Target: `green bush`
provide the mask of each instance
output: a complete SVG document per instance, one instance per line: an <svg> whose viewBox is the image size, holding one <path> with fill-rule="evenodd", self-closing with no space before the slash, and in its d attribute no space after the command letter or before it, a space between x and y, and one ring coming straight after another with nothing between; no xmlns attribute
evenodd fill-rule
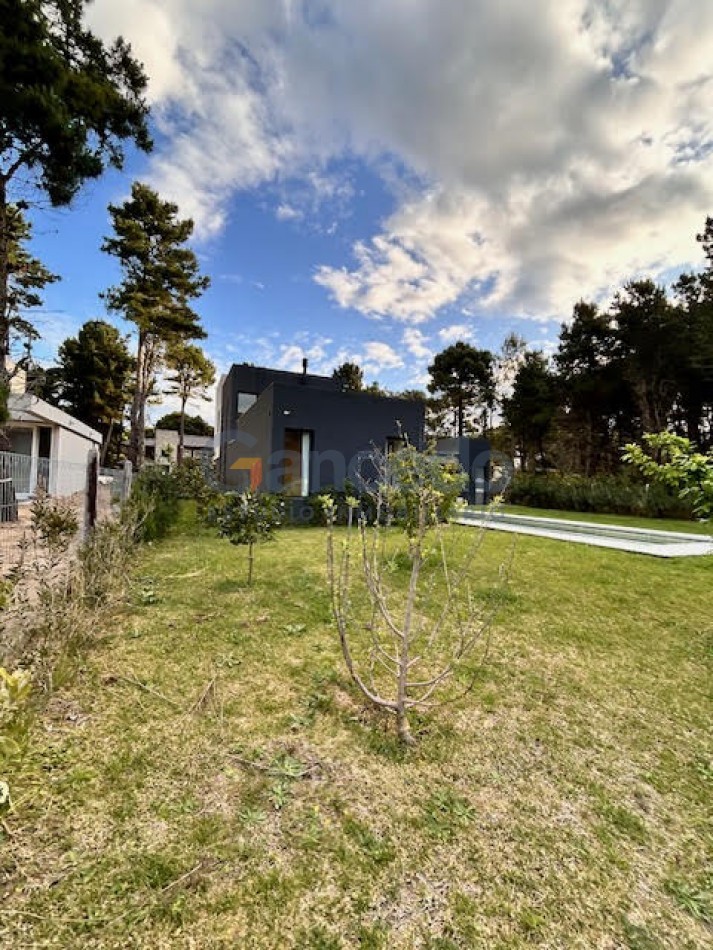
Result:
<svg viewBox="0 0 713 950"><path fill-rule="evenodd" d="M196 501L200 507L204 508L214 501L217 493L215 473L212 466L205 463L198 459L186 458L171 471L178 497L182 499Z"/></svg>
<svg viewBox="0 0 713 950"><path fill-rule="evenodd" d="M61 552L66 551L79 530L79 523L77 514L72 504L61 499L52 498L41 491L32 503L31 510L31 523L39 538L52 552Z"/></svg>
<svg viewBox="0 0 713 950"><path fill-rule="evenodd" d="M227 493L220 497L210 514L210 521L217 526L219 535L237 546L245 544L248 548L248 584L252 584L254 559L254 545L272 540L277 529L283 525L284 503L281 496L251 492L242 493Z"/></svg>
<svg viewBox="0 0 713 950"><path fill-rule="evenodd" d="M379 513L380 520L406 527L413 526L416 501L427 488L433 494L434 504L429 510L434 518L441 522L447 522L459 501L467 485L467 476L457 463L446 461L431 453L418 451L415 447L408 445L388 455L376 450L370 457L375 480L371 485L367 480L359 487L347 482L344 490L329 488L310 496L306 501L312 512L311 520L305 523L321 525L330 524L347 525L350 507L347 498L358 500L357 516L371 523L377 518L376 485L381 485Z"/></svg>
<svg viewBox="0 0 713 950"><path fill-rule="evenodd" d="M589 477L578 475L516 473L506 493L506 501L511 504L537 508L664 518L692 519L693 514L691 505L677 496L676 492L660 484L645 484L626 475L604 475Z"/></svg>
<svg viewBox="0 0 713 950"><path fill-rule="evenodd" d="M713 449L703 455L689 439L667 432L644 435L642 447L633 443L626 446L623 455L624 461L636 468L642 476L658 485L676 493L678 497L690 503L695 514L705 520L713 518Z"/></svg>
<svg viewBox="0 0 713 950"><path fill-rule="evenodd" d="M170 470L160 466L146 466L135 479L132 490L132 503L141 514L138 541L151 541L163 537L179 518L180 502L184 500L196 501L199 513L204 515L210 506L214 504L218 496L212 471L198 460L188 458Z"/></svg>
<svg viewBox="0 0 713 950"><path fill-rule="evenodd" d="M131 502L141 513L139 528L139 541L151 541L164 537L178 516L180 498L176 479L172 473L159 466L151 466L143 469L134 480L132 487Z"/></svg>

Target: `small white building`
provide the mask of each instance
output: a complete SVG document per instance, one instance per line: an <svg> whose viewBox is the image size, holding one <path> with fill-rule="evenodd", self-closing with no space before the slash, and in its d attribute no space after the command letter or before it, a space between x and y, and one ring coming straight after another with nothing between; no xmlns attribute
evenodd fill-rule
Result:
<svg viewBox="0 0 713 950"><path fill-rule="evenodd" d="M171 467L177 460L179 442L179 432L174 430L156 429L153 437L145 439L146 458L159 464ZM184 434L184 459L192 458L212 460L214 452L214 437Z"/></svg>
<svg viewBox="0 0 713 950"><path fill-rule="evenodd" d="M89 451L94 448L101 449L102 437L100 433L63 411L28 393L17 392L15 386L8 399L9 421L3 426L4 434L0 454L0 478L12 478L16 496L21 499L34 493L38 487L43 487L53 496L66 497L84 490Z"/></svg>

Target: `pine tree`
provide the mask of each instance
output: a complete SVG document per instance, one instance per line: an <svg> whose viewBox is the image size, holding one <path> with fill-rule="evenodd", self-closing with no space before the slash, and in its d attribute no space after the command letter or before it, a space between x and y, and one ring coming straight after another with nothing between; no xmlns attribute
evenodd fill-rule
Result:
<svg viewBox="0 0 713 950"><path fill-rule="evenodd" d="M121 314L137 328L135 386L131 409L130 458L136 468L142 468L145 456L145 412L148 399L155 390L157 374L164 365L167 347L205 336L198 317L189 304L209 286L209 279L201 275L196 254L185 245L193 231L193 220L179 218L177 205L161 199L155 191L142 183L134 183L130 199L120 206L108 206L116 235L105 239L101 249L118 259L123 273L123 282L107 291L103 296L110 310Z"/></svg>
<svg viewBox="0 0 713 950"><path fill-rule="evenodd" d="M459 437L464 435L466 410L480 408L483 418L483 429L486 429L487 413L494 406L495 393L494 374L493 370L494 358L488 350L479 350L468 344L460 341L437 354L429 369L431 379L428 388L431 393L440 397L446 405L454 411L456 423L456 433Z"/></svg>
<svg viewBox="0 0 713 950"><path fill-rule="evenodd" d="M173 374L167 377L169 387L166 392L179 398L180 404L179 440L177 455L178 464L182 464L184 453L186 406L188 400L196 398L208 399L206 389L215 382L215 367L199 347L180 341L168 347L166 363Z"/></svg>
<svg viewBox="0 0 713 950"><path fill-rule="evenodd" d="M83 25L83 16L88 0L0 0L0 263L0 389L7 393L8 379L4 358L9 354L12 327L9 323L13 242L17 241L16 210L11 193L20 178L24 195L41 194L55 207L68 205L85 180L97 178L107 166L123 167L123 143L129 139L147 152L152 145L147 128L148 109L143 97L147 81L141 65L132 57L130 47L120 38L107 47Z"/></svg>
<svg viewBox="0 0 713 950"><path fill-rule="evenodd" d="M27 312L42 304L41 291L47 285L58 280L58 276L52 273L38 260L29 253L26 246L31 237L31 228L20 206L12 205L5 208L6 246L6 280L4 298L4 310L0 316L0 325L3 336L0 346L2 350L3 383L0 387L0 423L7 420L7 397L9 380L18 369L31 370L30 352L32 343L40 337ZM27 354L15 362L15 368L11 369L5 358L11 354L14 344L21 340Z"/></svg>
<svg viewBox="0 0 713 950"><path fill-rule="evenodd" d="M59 349L59 404L77 418L101 432L103 437L102 462L105 460L113 439L120 427L130 396L130 383L134 365L125 340L114 326L104 321L96 320L85 323L74 338L67 338Z"/></svg>
<svg viewBox="0 0 713 950"><path fill-rule="evenodd" d="M519 452L522 469L527 470L530 463L543 462L545 454L545 441L551 429L558 407L557 378L551 373L545 358L541 352L525 352L523 358L513 382L513 390L511 396L503 400L503 417L513 435L515 444Z"/></svg>
<svg viewBox="0 0 713 950"><path fill-rule="evenodd" d="M364 387L364 378L362 369L355 363L349 362L345 362L335 369L332 374L332 378L338 383L343 391L361 391Z"/></svg>

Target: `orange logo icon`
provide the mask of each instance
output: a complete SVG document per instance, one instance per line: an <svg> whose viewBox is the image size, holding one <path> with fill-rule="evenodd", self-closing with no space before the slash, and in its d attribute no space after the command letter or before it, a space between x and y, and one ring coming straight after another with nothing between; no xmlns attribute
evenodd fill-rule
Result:
<svg viewBox="0 0 713 950"><path fill-rule="evenodd" d="M250 489L255 492L259 487L262 481L263 470L261 458L240 458L230 466L231 470L237 470L248 471L250 474Z"/></svg>

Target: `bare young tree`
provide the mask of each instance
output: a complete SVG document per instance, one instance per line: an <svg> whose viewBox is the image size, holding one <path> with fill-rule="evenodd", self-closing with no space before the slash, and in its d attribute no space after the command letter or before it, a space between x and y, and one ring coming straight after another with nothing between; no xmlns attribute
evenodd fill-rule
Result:
<svg viewBox="0 0 713 950"><path fill-rule="evenodd" d="M457 502L465 480L462 473L433 455L421 453L409 446L387 456L377 451L370 457L375 476L364 487L367 506L355 498L347 499L346 529L340 546L336 526L338 509L329 495L322 498L328 526L327 557L333 610L347 671L355 684L371 704L395 715L399 739L408 746L414 742L409 716L412 711L429 709L470 691L479 664L473 665L477 653L483 662L487 654L492 624L507 580L510 560L496 567L494 588L482 597L483 576L475 557L484 540L485 529L464 528L449 524L447 519ZM478 584L480 596L474 596L473 584Z"/></svg>

